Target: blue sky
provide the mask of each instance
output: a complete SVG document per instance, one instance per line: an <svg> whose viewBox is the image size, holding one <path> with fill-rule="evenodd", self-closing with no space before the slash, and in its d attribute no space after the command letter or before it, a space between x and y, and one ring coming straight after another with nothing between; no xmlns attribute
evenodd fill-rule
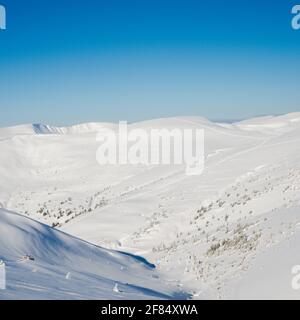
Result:
<svg viewBox="0 0 300 320"><path fill-rule="evenodd" d="M125 120L132 121L169 116L188 115L198 115L213 119L237 119L263 114L276 114L300 110L300 90L299 86L300 64L300 32L291 28L291 9L298 1L280 0L273 1L237 0L194 1L142 0L75 0L0 0L0 4L5 5L7 12L7 31L0 31L0 126L28 123L45 123L55 125L63 125L91 121L114 121Z"/></svg>

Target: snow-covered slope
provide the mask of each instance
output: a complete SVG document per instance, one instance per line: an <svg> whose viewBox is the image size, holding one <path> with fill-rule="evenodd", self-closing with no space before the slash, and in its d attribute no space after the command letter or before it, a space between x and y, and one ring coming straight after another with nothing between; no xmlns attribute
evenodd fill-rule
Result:
<svg viewBox="0 0 300 320"><path fill-rule="evenodd" d="M57 127L41 124L32 124L22 125L5 128L0 128L0 140L7 139L20 135L28 135L49 134L59 134L63 135L72 134L78 134L91 133L96 132L104 128L109 128L113 129L117 126L112 123L86 123L67 127Z"/></svg>
<svg viewBox="0 0 300 320"><path fill-rule="evenodd" d="M153 266L143 259L122 253L101 248L82 241L42 224L8 211L0 210L0 259L6 263L7 290L0 290L0 299L155 299L187 298L188 296L161 280Z"/></svg>
<svg viewBox="0 0 300 320"><path fill-rule="evenodd" d="M195 298L289 297L296 298L298 292L291 289L291 270L296 260L291 257L300 247L298 240L300 217L300 113L294 113L283 116L255 118L232 124L213 123L200 117L186 117L154 120L131 124L129 128L203 128L205 132L205 170L201 176L186 176L184 166L100 166L95 159L97 147L95 129L106 127L117 131L117 126L113 124L88 124L70 128L34 129L32 133L9 128L0 130L0 207L15 211L97 245L128 252L144 257L156 265L163 278L179 281L186 291L193 293ZM281 280L275 283L267 273L270 265L277 265L272 270ZM285 250L285 264L280 258ZM263 286L269 290L259 290Z"/></svg>

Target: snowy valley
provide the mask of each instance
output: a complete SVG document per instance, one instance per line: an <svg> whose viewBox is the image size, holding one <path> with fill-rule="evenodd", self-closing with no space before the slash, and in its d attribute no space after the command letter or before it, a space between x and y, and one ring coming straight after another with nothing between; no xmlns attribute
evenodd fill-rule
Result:
<svg viewBox="0 0 300 320"><path fill-rule="evenodd" d="M96 140L96 132L104 128L117 130L117 125L112 123L92 123L62 128L40 125L26 125L0 129L0 259L6 263L7 290L0 290L0 299L205 299L279 299L300 299L300 292L292 288L292 268L300 262L300 112L285 115L255 118L230 124L212 122L200 117L182 117L147 121L131 124L130 128L199 128L205 130L205 169L201 176L187 176L182 165L153 165L149 166L113 165L100 166L95 159L99 144ZM31 255L35 260L23 258Z"/></svg>

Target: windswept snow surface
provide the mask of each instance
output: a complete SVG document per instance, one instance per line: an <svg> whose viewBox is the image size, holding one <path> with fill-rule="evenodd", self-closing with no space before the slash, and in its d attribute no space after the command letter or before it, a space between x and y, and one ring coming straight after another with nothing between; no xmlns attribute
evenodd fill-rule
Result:
<svg viewBox="0 0 300 320"><path fill-rule="evenodd" d="M25 217L5 210L0 210L0 260L4 261L6 266L7 284L7 290L0 290L0 299L164 299L187 298L188 296L176 288L162 281L152 265L143 259L123 253L105 249L95 246ZM113 289L118 286L118 291ZM24 257L31 257L31 260Z"/></svg>
<svg viewBox="0 0 300 320"><path fill-rule="evenodd" d="M199 117L185 117L154 120L130 124L129 128L141 128L147 130L154 128L205 129L205 168L202 176L186 176L184 166L161 165L137 166L126 165L100 166L96 161L96 151L100 144L96 140L96 131L106 128L117 130L117 124L100 123L85 124L67 128L33 125L0 129L0 207L14 211L96 245L112 250L123 251L143 257L155 265L159 279L155 291L173 298L177 290L166 289L166 281L173 287L180 286L183 292L190 292L195 299L284 298L300 299L300 291L292 289L292 268L300 263L300 113L291 113L284 116L255 118L232 124L214 123ZM111 268L109 290L98 294L103 298L115 297L113 278L118 278ZM11 252L17 251L18 256L31 253L18 248L23 242L10 241ZM21 298L26 293L8 290L0 293L5 298ZM141 272L132 274L140 275L145 278L140 287L150 288L148 273L139 265ZM69 267L59 267L60 249L57 258L51 266L59 269L62 274L72 273ZM46 287L44 282L29 272L27 285L32 277L36 286ZM96 290L89 294L78 286L80 296L98 298ZM86 250L76 252L75 245L71 255L71 265L76 265L72 259L83 254ZM62 236L60 232L40 224L53 236ZM13 225L17 228L26 219L18 216ZM127 268L135 268L135 260L128 257ZM70 298L69 293L58 292L56 298ZM43 248L37 245L34 254L43 256ZM0 214L0 222L8 216L3 210ZM0 253L0 259L5 260L8 250ZM95 279L81 280L92 286ZM135 297L145 297L143 291L135 293ZM11 286L17 283L17 268ZM68 257L69 252L63 251L62 256ZM33 240L31 252L36 247ZM75 239L63 234L66 239ZM79 264L77 272L82 271ZM92 261L89 267L94 268Z"/></svg>

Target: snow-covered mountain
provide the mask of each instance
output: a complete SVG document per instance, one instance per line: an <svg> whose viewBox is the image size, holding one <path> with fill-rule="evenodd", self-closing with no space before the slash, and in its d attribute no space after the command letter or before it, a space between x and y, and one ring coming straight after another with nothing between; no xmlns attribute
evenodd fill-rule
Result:
<svg viewBox="0 0 300 320"><path fill-rule="evenodd" d="M152 273L143 265L138 264L139 272L128 271L130 279L122 282L135 283L134 275L143 279L136 286L150 289L165 297L175 297L178 284L183 292L189 292L196 298L299 298L300 293L291 286L293 266L299 264L300 208L300 112L281 116L256 118L231 124L211 122L199 117L185 117L154 120L130 124L129 128L142 128L146 130L153 128L200 128L205 130L205 170L201 176L186 176L184 165L136 166L127 165L101 166L96 162L96 151L99 146L95 133L102 128L117 130L117 124L95 123L63 128L40 125L29 125L0 129L0 207L38 221L43 224L1 210L0 215L1 234L0 259L10 262L25 254L34 254L43 265L41 269L53 274L57 268L62 276L59 281L66 282L66 293L58 292L56 298L69 298L68 293L78 294L82 297L98 298L97 290L79 290L64 278L64 274L78 272L86 267L95 268L94 263L100 265L106 253L121 258L127 269L135 271L137 260L110 250L117 250L143 257L155 265L157 270L157 287L152 287ZM27 269L25 289L17 294L15 290L0 292L0 297L15 298L27 297L29 281L33 281L35 289L40 285L46 293L47 284L42 275L31 271L39 268L31 261L20 266ZM95 273L95 278L101 277L112 280L105 290L99 292L100 297L116 297L111 289L120 277L117 268L110 273ZM14 242L14 236L3 249L2 231L14 227L16 231L25 230ZM19 284L17 277L19 265L12 263L12 286ZM78 281L93 286L94 278L86 279L84 274ZM93 246L65 234L66 233L102 247L106 247L109 251ZM43 237L63 240L53 240L54 254L51 250L51 241L44 246ZM85 262L74 271L71 267L76 264L76 255ZM75 244L69 250L63 241L80 243L77 253ZM133 293L131 297L144 297L145 290L141 289ZM48 250L52 252L52 264L42 254ZM31 244L23 248L23 238L32 237ZM67 264L59 265L60 255L70 259ZM90 249L92 256L98 256L88 263ZM23 228L23 224L37 227ZM170 280L170 288L165 284ZM128 287L123 292L130 292Z"/></svg>
<svg viewBox="0 0 300 320"><path fill-rule="evenodd" d="M74 134L78 133L79 134L97 132L104 128L110 128L115 129L116 125L112 123L83 123L85 124L76 125L68 127L56 127L47 125L39 124L34 124L22 125L5 128L0 128L0 139L7 139L16 136L21 135L56 134L66 135L69 134Z"/></svg>

